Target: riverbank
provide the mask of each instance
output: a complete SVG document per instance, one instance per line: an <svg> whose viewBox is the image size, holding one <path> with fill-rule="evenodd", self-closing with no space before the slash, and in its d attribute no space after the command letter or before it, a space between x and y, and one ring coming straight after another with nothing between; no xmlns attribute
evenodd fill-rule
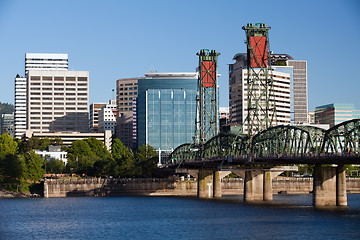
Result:
<svg viewBox="0 0 360 240"><path fill-rule="evenodd" d="M40 195L35 193L33 194L29 192L14 192L1 189L0 192L0 199L3 198L30 198L41 197Z"/></svg>

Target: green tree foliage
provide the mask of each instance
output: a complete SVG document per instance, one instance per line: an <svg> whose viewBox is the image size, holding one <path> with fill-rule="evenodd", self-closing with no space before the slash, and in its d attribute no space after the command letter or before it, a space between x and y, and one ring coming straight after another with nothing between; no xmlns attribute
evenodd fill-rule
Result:
<svg viewBox="0 0 360 240"><path fill-rule="evenodd" d="M157 163L158 159L157 154L155 150L152 146L148 145L143 145L137 150L136 155L136 173L138 176L147 177L152 177L157 168Z"/></svg>
<svg viewBox="0 0 360 240"><path fill-rule="evenodd" d="M25 177L25 174L27 170L25 162L23 155L14 155L8 154L6 155L1 155L0 158L0 185L4 187L4 188L12 191L19 190L27 190L28 185L27 185Z"/></svg>
<svg viewBox="0 0 360 240"><path fill-rule="evenodd" d="M115 138L113 141L112 146L112 156L115 161L117 164L117 169L118 171L116 175L118 175L122 177L129 177L134 176L135 172L135 158L133 152L125 146L123 144L120 140Z"/></svg>
<svg viewBox="0 0 360 240"><path fill-rule="evenodd" d="M0 155L8 155L6 154L14 155L17 153L18 149L18 143L11 137L6 133L0 136Z"/></svg>
<svg viewBox="0 0 360 240"><path fill-rule="evenodd" d="M91 150L97 157L102 158L107 158L111 155L110 154L105 145L101 141L96 139L97 138L91 137L85 140L88 144L90 146Z"/></svg>
<svg viewBox="0 0 360 240"><path fill-rule="evenodd" d="M26 174L26 179L33 181L31 182L36 182L40 180L43 176L45 172L44 168L43 167L43 161L41 157L33 151L31 151L25 154L25 161L27 169Z"/></svg>
<svg viewBox="0 0 360 240"><path fill-rule="evenodd" d="M40 144L38 149L42 151L46 150L51 144L51 142L49 138L47 137L44 138L40 140Z"/></svg>
<svg viewBox="0 0 360 240"><path fill-rule="evenodd" d="M50 161L44 160L47 161L43 164L46 164L46 172L49 173L55 174L59 174L63 173L63 172L65 168L64 162L62 160L54 159L56 158L51 158Z"/></svg>

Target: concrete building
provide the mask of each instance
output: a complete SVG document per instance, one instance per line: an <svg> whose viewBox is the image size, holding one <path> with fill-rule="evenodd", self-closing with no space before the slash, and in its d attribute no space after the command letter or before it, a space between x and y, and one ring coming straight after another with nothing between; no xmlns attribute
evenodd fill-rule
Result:
<svg viewBox="0 0 360 240"><path fill-rule="evenodd" d="M197 73L146 73L144 78L138 80L137 118L137 144L140 148L144 143L153 146L159 154L159 163L161 163L161 159L181 144L192 142L195 129L196 103L197 85Z"/></svg>
<svg viewBox="0 0 360 240"><path fill-rule="evenodd" d="M26 75L29 70L68 70L68 54L48 53L25 53L25 73Z"/></svg>
<svg viewBox="0 0 360 240"><path fill-rule="evenodd" d="M12 114L2 114L1 123L1 135L5 133L7 133L12 137L14 137L14 113L10 113Z"/></svg>
<svg viewBox="0 0 360 240"><path fill-rule="evenodd" d="M331 128L332 127L345 121L347 121L353 119L360 118L360 110L355 110L354 104L338 103L331 103L333 104L329 104L316 107L315 112L315 124L329 124Z"/></svg>
<svg viewBox="0 0 360 240"><path fill-rule="evenodd" d="M29 70L68 70L68 54L42 53L25 53L25 77L20 77L18 74L15 79L15 114L14 118L15 132L14 136L20 139L25 132L27 128L27 99L27 75Z"/></svg>
<svg viewBox="0 0 360 240"><path fill-rule="evenodd" d="M27 129L32 130L36 133L57 132L88 132L89 115L88 98L89 93L88 88L89 73L86 71L58 71L54 70L50 71L40 70L29 70L27 76Z"/></svg>
<svg viewBox="0 0 360 240"><path fill-rule="evenodd" d="M271 54L272 60L273 74L276 75L278 71L286 75L286 87L290 89L290 98L285 101L279 98L288 97L288 89L286 91L286 96L279 97L276 103L278 119L278 124L289 124L287 117L289 112L288 108L290 107L290 123L301 124L307 123L307 62L305 61L295 60L287 54ZM242 112L245 108L243 98L248 93L244 92L244 85L242 79L246 81L247 67L247 57L245 53L239 53L234 56L235 63L229 65L229 95L230 117L230 122L240 124L245 120ZM278 88L285 87L280 84L282 76L279 75L280 79L273 76L275 86L277 88L278 93L284 92ZM290 86L289 83L289 78L290 80Z"/></svg>
<svg viewBox="0 0 360 240"><path fill-rule="evenodd" d="M247 77L246 54L241 54L241 53L234 56L235 63L229 65L229 96L230 118L230 123L243 124L247 117ZM276 106L276 115L277 119L273 121L272 126L290 124L291 101L290 97L291 93L290 88L290 80L291 74L281 69L276 71L272 71L272 75L274 87L274 94L275 98L268 103ZM261 89L262 85L259 85L259 89ZM264 118L266 116L260 116L260 118ZM244 128L244 133L248 130Z"/></svg>
<svg viewBox="0 0 360 240"><path fill-rule="evenodd" d="M89 126L90 132L98 132L98 114L102 107L103 107L107 104L105 103L92 103L89 108L90 110L90 114L89 112L90 118Z"/></svg>
<svg viewBox="0 0 360 240"><path fill-rule="evenodd" d="M111 150L111 146L112 136L111 131L107 130L105 132L101 133L94 133L84 132L86 133L78 132L45 132L41 133L35 132L31 130L27 130L24 136L28 139L32 137L37 137L41 139L46 138L52 139L58 137L62 139L64 147L65 146L70 146L74 141L79 140L83 140L92 137L96 138L98 140L102 141L109 151Z"/></svg>
<svg viewBox="0 0 360 240"><path fill-rule="evenodd" d="M310 124L315 124L315 111L308 111L308 115L307 118L308 118L307 122Z"/></svg>
<svg viewBox="0 0 360 240"><path fill-rule="evenodd" d="M110 130L112 134L113 135L114 135L116 131L117 107L116 100L110 100L109 103L102 107L98 114L99 132L103 132L106 130Z"/></svg>
<svg viewBox="0 0 360 240"><path fill-rule="evenodd" d="M14 137L20 139L25 132L26 131L27 117L27 81L25 77L20 77L18 74L15 79L15 104L14 109L15 107L14 118L14 128L15 130Z"/></svg>
<svg viewBox="0 0 360 240"><path fill-rule="evenodd" d="M135 148L133 137L133 124L134 126L133 117L133 101L137 98L138 94L138 78L127 78L123 79L118 79L116 83L116 89L117 111L117 116L116 137L127 147L133 149Z"/></svg>

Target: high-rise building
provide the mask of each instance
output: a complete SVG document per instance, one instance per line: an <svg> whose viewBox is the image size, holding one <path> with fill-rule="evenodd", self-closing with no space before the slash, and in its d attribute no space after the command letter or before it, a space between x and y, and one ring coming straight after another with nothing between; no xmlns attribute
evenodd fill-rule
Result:
<svg viewBox="0 0 360 240"><path fill-rule="evenodd" d="M297 60L288 60L287 65L293 67L293 101L294 123L297 124L307 123L308 104L307 100L308 96L307 91L307 61Z"/></svg>
<svg viewBox="0 0 360 240"><path fill-rule="evenodd" d="M12 137L14 137L14 113L10 113L12 114L2 114L1 123L1 135L5 133L7 133Z"/></svg>
<svg viewBox="0 0 360 240"><path fill-rule="evenodd" d="M229 65L229 96L230 118L230 122L233 123L243 124L247 117L247 107L248 109L247 100L247 77L248 73L246 64L247 58L245 53L241 53L234 56L235 63ZM273 82L273 92L270 92L270 96L269 106L276 106L276 119L272 119L272 126L290 124L290 93L290 74L280 69L276 71L271 71ZM263 87L259 82L258 91L262 89ZM266 116L259 116L259 119L262 119ZM261 105L265 107L265 102L261 103ZM243 131L247 131L245 124ZM268 114L273 114L270 110ZM260 78L264 76L260 76Z"/></svg>
<svg viewBox="0 0 360 240"><path fill-rule="evenodd" d="M27 112L26 114L27 108L27 82L25 77L20 77L18 74L15 79L15 100L14 125L15 131L14 135L15 137L20 139L25 132L27 128Z"/></svg>
<svg viewBox="0 0 360 240"><path fill-rule="evenodd" d="M27 128L27 98L27 75L29 70L68 70L68 54L42 53L25 53L25 77L21 77L18 75L15 79L15 114L14 118L15 132L15 137L20 138L25 132Z"/></svg>
<svg viewBox="0 0 360 240"><path fill-rule="evenodd" d="M351 104L331 103L333 104L329 104L316 107L315 112L315 124L329 124L331 128L332 127L345 121L347 121L353 119L360 118L360 110L355 110L355 108L353 104Z"/></svg>
<svg viewBox="0 0 360 240"><path fill-rule="evenodd" d="M116 128L117 111L117 107L116 100L110 100L109 103L102 107L100 111L98 112L98 116L99 132L105 132L106 130L110 130L113 136L115 134Z"/></svg>
<svg viewBox="0 0 360 240"><path fill-rule="evenodd" d="M197 73L146 73L144 78L138 80L137 118L137 143L139 147L145 144L153 146L159 154L159 161L178 146L184 143L188 143L192 142L195 131L196 102L197 88L197 82L198 80Z"/></svg>
<svg viewBox="0 0 360 240"><path fill-rule="evenodd" d="M137 98L138 94L138 78L127 78L125 79L118 79L116 83L116 89L117 111L117 116L116 137L127 147L133 149L135 148L133 137L133 101Z"/></svg>
<svg viewBox="0 0 360 240"><path fill-rule="evenodd" d="M29 70L27 76L27 129L31 130L35 133L54 132L89 132L88 117L89 113L88 94L88 85L89 73L86 71L58 71L54 70L50 71L40 70Z"/></svg>
<svg viewBox="0 0 360 240"><path fill-rule="evenodd" d="M90 106L90 119L89 126L90 132L98 132L98 114L102 107L103 107L107 104L105 103L92 103Z"/></svg>
<svg viewBox="0 0 360 240"><path fill-rule="evenodd" d="M68 54L46 53L26 53L25 56L25 73L26 75L29 70L68 70Z"/></svg>

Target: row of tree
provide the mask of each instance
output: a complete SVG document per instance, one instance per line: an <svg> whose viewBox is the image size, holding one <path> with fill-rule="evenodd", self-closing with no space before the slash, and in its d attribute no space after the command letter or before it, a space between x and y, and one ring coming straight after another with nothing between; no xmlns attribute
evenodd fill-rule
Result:
<svg viewBox="0 0 360 240"><path fill-rule="evenodd" d="M142 146L134 153L129 149L123 145L119 139L114 139L112 145L112 152L108 151L104 144L95 138L91 138L76 141L66 149L68 153L68 161L66 165L60 160L53 159L47 160L41 158L34 150L44 150L51 145L59 145L63 148L61 138L49 139L48 138L40 139L35 137L31 138L27 141L22 141L11 137L7 134L0 135L0 186L6 189L14 191L19 190L24 191L28 191L31 185L39 181L44 175L44 173L52 173L56 174L60 173L77 174L83 176L106 177L110 176L117 177L152 177L157 168L157 154L153 147L146 145Z"/></svg>

